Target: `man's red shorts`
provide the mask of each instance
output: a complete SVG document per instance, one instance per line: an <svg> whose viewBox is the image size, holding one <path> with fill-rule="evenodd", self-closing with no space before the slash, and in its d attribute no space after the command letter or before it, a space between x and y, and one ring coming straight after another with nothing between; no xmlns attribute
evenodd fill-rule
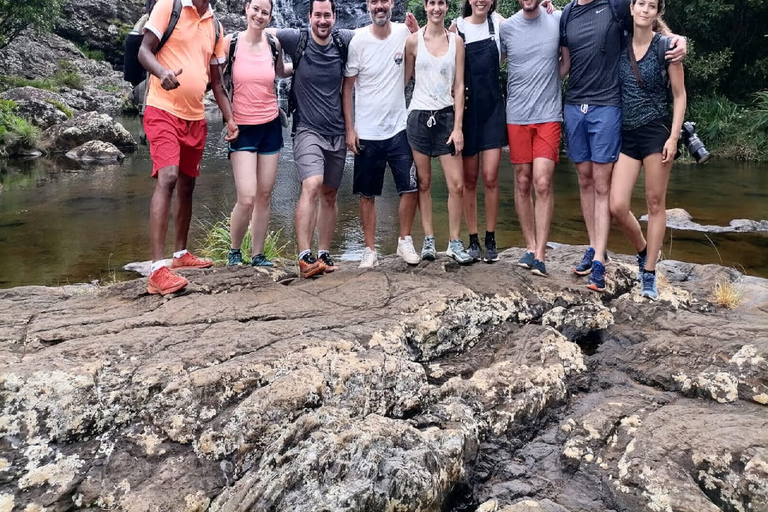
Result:
<svg viewBox="0 0 768 512"><path fill-rule="evenodd" d="M522 125L506 125L509 139L510 159L513 164L519 164L532 163L535 158L544 158L549 159L557 163L559 159L559 149L561 130L559 121L538 124Z"/></svg>
<svg viewBox="0 0 768 512"><path fill-rule="evenodd" d="M147 106L144 115L144 129L149 144L153 167L152 176L156 178L159 170L169 166L178 166L180 171L186 175L194 178L200 175L200 163L202 159L207 133L207 125L205 120L193 121L186 121L158 108Z"/></svg>

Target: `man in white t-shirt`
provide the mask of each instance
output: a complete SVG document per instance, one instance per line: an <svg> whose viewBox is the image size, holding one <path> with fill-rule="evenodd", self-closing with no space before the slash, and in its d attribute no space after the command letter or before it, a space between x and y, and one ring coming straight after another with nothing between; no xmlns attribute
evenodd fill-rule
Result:
<svg viewBox="0 0 768 512"><path fill-rule="evenodd" d="M355 154L353 186L353 193L360 194L360 209L365 245L360 268L370 268L379 264L375 249L375 234L376 220L375 197L382 194L386 163L391 169L400 198L399 213L400 227L397 254L410 264L419 264L420 258L413 246L411 231L418 200L418 184L410 146L405 133L407 114L404 87L404 50L405 42L411 31L406 24L391 22L393 0L368 0L367 5L373 23L358 30L350 43L343 87L343 108L346 127L347 148ZM353 88L355 93L354 110L353 105Z"/></svg>

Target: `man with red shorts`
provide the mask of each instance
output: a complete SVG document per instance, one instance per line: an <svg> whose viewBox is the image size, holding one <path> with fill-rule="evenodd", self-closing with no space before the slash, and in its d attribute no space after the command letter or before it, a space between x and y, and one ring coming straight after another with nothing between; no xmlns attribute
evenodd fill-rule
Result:
<svg viewBox="0 0 768 512"><path fill-rule="evenodd" d="M174 189L177 193L173 215L175 224L175 245L172 269L211 267L212 262L195 257L186 249L192 209L192 196L202 157L207 133L203 97L209 81L226 123L228 141L237 138L237 126L233 121L230 103L221 83L219 66L225 61L222 28L218 27L208 0L181 0L181 13L172 35L157 53L158 44L169 24L173 8L174 0L158 0L145 26L144 38L139 53L139 61L150 74L144 121L144 126L153 163L152 176L157 179L151 202L150 227L152 262L148 286L149 293L166 295L184 288L188 283L187 279L175 274L164 265L164 247Z"/></svg>
<svg viewBox="0 0 768 512"><path fill-rule="evenodd" d="M508 58L507 108L506 112L511 162L515 169L515 206L526 243L526 252L517 264L530 270L533 274L546 277L545 252L554 206L552 187L552 177L559 158L560 126L562 119L559 56L559 10L550 15L540 5L542 0L519 0L522 9L500 25L501 50ZM535 207L531 192L532 188L535 192Z"/></svg>

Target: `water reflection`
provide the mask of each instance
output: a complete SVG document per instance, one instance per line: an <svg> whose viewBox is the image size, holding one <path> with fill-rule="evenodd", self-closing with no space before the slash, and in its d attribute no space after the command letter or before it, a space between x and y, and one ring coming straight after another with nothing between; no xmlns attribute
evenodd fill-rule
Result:
<svg viewBox="0 0 768 512"><path fill-rule="evenodd" d="M83 169L66 160L7 161L0 171L0 281L2 287L32 284L52 285L105 278L128 262L149 259L148 228L149 201L153 187L148 149L141 145L136 153L128 155L123 165ZM764 164L742 164L731 162L714 162L706 166L676 165L669 186L668 207L686 208L699 223L727 225L734 218L768 219L768 167ZM704 263L721 263L742 269L749 273L768 277L768 236L764 234L712 234L668 230L663 252L666 257ZM211 128L195 196L194 215L199 220L216 221L228 214L236 198L225 146L219 141L218 116L211 120ZM554 178L555 211L550 240L563 243L586 243L586 237L579 206L577 177L573 165L566 161L557 167ZM300 187L291 158L291 140L286 132L286 144L280 164L272 204L271 229L282 228L282 237L294 249L293 214ZM353 185L350 158L339 194L338 227L332 250L343 261L359 259L363 238L359 220L357 198L350 193ZM496 238L501 248L524 244L514 210L513 171L505 152L500 173L501 208ZM377 200L378 221L377 244L382 254L396 251L398 199L391 178L386 178L384 195ZM434 221L439 250L445 250L448 234L446 205L447 191L439 165L434 166L433 186ZM629 253L633 250L616 228L611 233L610 250ZM633 198L633 212L638 215L645 212L641 187ZM413 230L418 250L422 232L417 219ZM137 120L125 119L126 128L137 134ZM192 240L201 238L200 227L193 222ZM166 253L172 249L170 235ZM482 211L479 226L484 230ZM480 192L477 204L484 203Z"/></svg>

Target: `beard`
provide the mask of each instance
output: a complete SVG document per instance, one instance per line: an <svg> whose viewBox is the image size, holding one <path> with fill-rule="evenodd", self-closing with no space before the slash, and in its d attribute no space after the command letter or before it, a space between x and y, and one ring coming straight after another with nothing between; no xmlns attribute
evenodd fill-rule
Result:
<svg viewBox="0 0 768 512"><path fill-rule="evenodd" d="M534 5L530 7L527 7L521 3L521 6L524 12L533 12L538 10L540 6L541 2L541 0L537 1L536 1Z"/></svg>
<svg viewBox="0 0 768 512"><path fill-rule="evenodd" d="M385 26L391 19L392 13L391 9L384 11L387 15L383 18L378 18L377 15L383 11L378 10L370 15L372 22L378 26Z"/></svg>

